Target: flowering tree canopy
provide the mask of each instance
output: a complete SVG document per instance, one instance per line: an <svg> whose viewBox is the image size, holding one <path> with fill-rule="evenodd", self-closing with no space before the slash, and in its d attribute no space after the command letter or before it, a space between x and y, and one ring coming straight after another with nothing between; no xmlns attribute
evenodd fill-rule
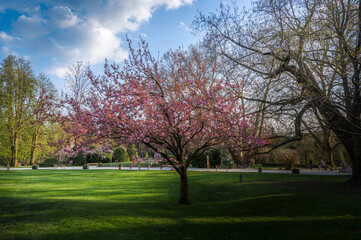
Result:
<svg viewBox="0 0 361 240"><path fill-rule="evenodd" d="M130 57L126 62L123 70L118 66L105 64L105 76L95 76L90 71L88 75L92 83L91 95L87 98L83 106L78 105L76 101L68 100L67 102L72 108L68 115L74 124L69 129L79 141L82 136L82 144L88 144L92 142L110 138L119 143L128 144L141 143L161 155L181 176L180 203L189 204L187 169L193 159L212 147L226 144L238 152L243 148L259 147L265 144L264 140L254 137L248 120L243 115L241 105L228 90L231 86L216 78L216 64L211 64L201 55L194 51L185 51L179 50L169 52L163 60L157 60L152 57L145 42L141 41L138 51L130 47Z"/></svg>

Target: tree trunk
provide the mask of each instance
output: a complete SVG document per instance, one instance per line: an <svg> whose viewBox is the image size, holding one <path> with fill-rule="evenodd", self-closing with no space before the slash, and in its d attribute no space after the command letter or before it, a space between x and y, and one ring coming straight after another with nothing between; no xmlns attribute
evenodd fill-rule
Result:
<svg viewBox="0 0 361 240"><path fill-rule="evenodd" d="M249 166L249 162L248 155L244 154L244 152L236 152L234 151L230 148L228 148L228 150L234 163L238 166L247 167Z"/></svg>
<svg viewBox="0 0 361 240"><path fill-rule="evenodd" d="M331 168L335 168L335 165L333 159L333 151L331 149L325 148L323 149L324 153L324 157L323 157L326 164L327 165L329 165L333 167Z"/></svg>
<svg viewBox="0 0 361 240"><path fill-rule="evenodd" d="M180 193L179 204L185 204L189 205L190 204L189 195L189 187L188 182L187 169L184 167L181 168L181 172L180 177L181 177L180 188Z"/></svg>
<svg viewBox="0 0 361 240"><path fill-rule="evenodd" d="M354 135L351 140L351 144L347 147L345 146L348 152L350 158L352 170L352 177L347 182L357 185L361 185L361 138L360 136L356 136Z"/></svg>
<svg viewBox="0 0 361 240"><path fill-rule="evenodd" d="M348 164L345 160L342 150L342 149L339 148L338 151L340 157L344 168L345 168L349 165Z"/></svg>
<svg viewBox="0 0 361 240"><path fill-rule="evenodd" d="M35 133L34 132L33 139L33 140L31 148L31 154L30 158L29 165L34 165L35 163L35 155L36 147L38 139L38 135Z"/></svg>
<svg viewBox="0 0 361 240"><path fill-rule="evenodd" d="M18 166L18 155L17 157L18 151L18 140L17 135L15 132L12 137L11 152L11 166L16 167Z"/></svg>

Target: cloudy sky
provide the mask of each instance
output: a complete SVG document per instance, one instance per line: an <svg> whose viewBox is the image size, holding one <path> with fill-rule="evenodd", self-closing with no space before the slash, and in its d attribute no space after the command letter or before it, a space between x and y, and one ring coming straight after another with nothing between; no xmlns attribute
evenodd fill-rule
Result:
<svg viewBox="0 0 361 240"><path fill-rule="evenodd" d="M111 61L120 63L127 55L127 47L125 40L126 33L132 39L137 39L140 35L148 42L153 53L163 53L171 48L176 48L181 45L187 46L198 41L200 36L193 36L189 28L198 10L207 13L213 11L219 6L220 0L0 0L0 60L4 59L8 54L15 54L30 60L33 68L36 73L42 72L51 78L58 90L63 86L62 76L71 62L79 60L89 62L96 69L100 70L105 58ZM248 7L251 1L239 0L240 4Z"/></svg>

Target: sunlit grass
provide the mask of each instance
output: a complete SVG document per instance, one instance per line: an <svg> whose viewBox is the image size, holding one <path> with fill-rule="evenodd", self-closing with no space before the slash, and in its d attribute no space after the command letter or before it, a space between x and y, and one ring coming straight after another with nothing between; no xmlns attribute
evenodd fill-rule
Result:
<svg viewBox="0 0 361 240"><path fill-rule="evenodd" d="M28 170L20 171L0 172L0 239L173 239L339 239L361 239L361 190L343 184L347 177L341 176L316 176L248 173L244 174L244 183L238 183L238 173L190 172L190 190L192 206L178 205L179 179L178 174L165 171L140 171L94 170L81 171L71 170Z"/></svg>

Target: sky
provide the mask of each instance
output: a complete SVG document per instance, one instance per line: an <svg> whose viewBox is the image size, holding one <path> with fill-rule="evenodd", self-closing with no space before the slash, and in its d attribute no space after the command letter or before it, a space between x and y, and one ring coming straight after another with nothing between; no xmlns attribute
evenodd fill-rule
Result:
<svg viewBox="0 0 361 240"><path fill-rule="evenodd" d="M30 61L32 68L36 74L45 73L51 80L58 90L63 90L65 85L64 74L71 63L75 61L89 62L96 74L101 74L103 65L106 58L111 62L121 63L128 55L126 35L134 41L138 41L140 36L147 41L152 53L161 55L171 48L175 49L181 46L186 47L200 40L202 36L193 34L190 28L193 20L200 10L204 14L215 11L219 6L221 0L0 0L0 58L1 62L8 54L14 54ZM243 7L249 7L251 3L249 0L238 0L237 4Z"/></svg>

